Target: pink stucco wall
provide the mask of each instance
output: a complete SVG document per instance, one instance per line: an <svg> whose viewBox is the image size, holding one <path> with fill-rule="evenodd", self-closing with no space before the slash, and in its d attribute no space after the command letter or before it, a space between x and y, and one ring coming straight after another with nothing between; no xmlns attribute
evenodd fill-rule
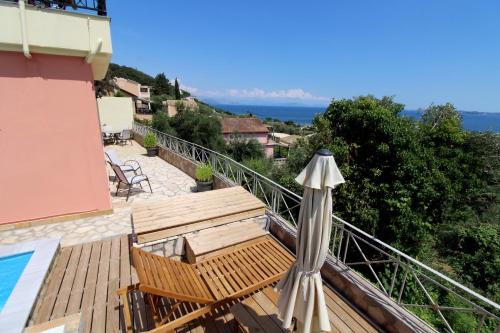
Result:
<svg viewBox="0 0 500 333"><path fill-rule="evenodd" d="M0 224L101 210L107 210L111 208L105 164L100 136L100 131L91 67L81 58L73 57L33 54L32 60L25 58L21 52L0 52Z"/></svg>
<svg viewBox="0 0 500 333"><path fill-rule="evenodd" d="M237 135L242 136L250 140L250 139L254 139L256 140L263 145L264 151L266 156L268 157L272 157L273 155L273 149L271 146L267 146L268 141L268 137L267 133L246 133L242 134ZM224 133L223 136L226 142L230 141L234 134L226 133Z"/></svg>

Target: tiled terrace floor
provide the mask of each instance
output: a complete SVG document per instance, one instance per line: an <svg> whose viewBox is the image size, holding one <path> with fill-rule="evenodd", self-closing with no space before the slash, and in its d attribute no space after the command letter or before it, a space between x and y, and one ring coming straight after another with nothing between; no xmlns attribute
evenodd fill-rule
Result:
<svg viewBox="0 0 500 333"><path fill-rule="evenodd" d="M50 237L60 237L62 247L131 233L131 224L130 220L131 204L135 202L161 200L168 197L177 196L189 193L195 184L194 180L180 170L174 167L158 157L147 157L145 149L135 142L131 145L118 146L114 145L106 146L105 150L114 149L123 160L136 159L140 164L144 173L149 177L154 194L149 193L149 187L145 186L143 191L139 188L133 191L128 201L126 203L126 190L115 196L116 186L113 182L113 173L108 166L108 173L110 177L110 191L114 212L110 214L36 226L27 228L12 229L0 232L0 245L21 242Z"/></svg>

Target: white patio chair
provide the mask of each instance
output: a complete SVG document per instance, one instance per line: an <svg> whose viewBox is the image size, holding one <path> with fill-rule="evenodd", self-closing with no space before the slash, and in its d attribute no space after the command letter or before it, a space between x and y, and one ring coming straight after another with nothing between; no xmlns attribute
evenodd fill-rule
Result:
<svg viewBox="0 0 500 333"><path fill-rule="evenodd" d="M126 200L127 202L129 197L132 189L135 184L139 184L142 190L142 182L147 180L151 193L153 193L152 190L149 180L147 176L143 174L126 177L125 174L118 165L114 164L110 164L118 180L118 182L115 196L117 196L120 188L120 184L124 184L128 186L128 190Z"/></svg>
<svg viewBox="0 0 500 333"><path fill-rule="evenodd" d="M132 135L131 130L127 129L125 129L118 135L117 139L119 144L123 144L121 143L127 144L127 143L129 140L132 145Z"/></svg>
<svg viewBox="0 0 500 333"><path fill-rule="evenodd" d="M112 164L118 165L123 172L128 172L132 171L136 174L142 174L142 170L138 161L134 160L127 160L124 162L122 161L114 150L110 149L106 151L105 152L105 153L108 159L108 163L112 166Z"/></svg>

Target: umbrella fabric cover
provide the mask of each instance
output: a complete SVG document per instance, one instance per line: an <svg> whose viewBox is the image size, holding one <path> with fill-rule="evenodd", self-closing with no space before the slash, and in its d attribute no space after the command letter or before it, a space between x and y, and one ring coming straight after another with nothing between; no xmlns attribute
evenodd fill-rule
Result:
<svg viewBox="0 0 500 333"><path fill-rule="evenodd" d="M285 328L290 328L293 317L297 318L300 330L305 333L323 331L330 331L330 325L324 297L323 288L320 270L326 258L328 251L332 220L332 202L331 189L344 181L331 153L328 157L317 153L302 172L297 176L296 181L304 186L304 195L301 203L298 222L296 245L296 260L275 288L280 292L278 303L279 312Z"/></svg>

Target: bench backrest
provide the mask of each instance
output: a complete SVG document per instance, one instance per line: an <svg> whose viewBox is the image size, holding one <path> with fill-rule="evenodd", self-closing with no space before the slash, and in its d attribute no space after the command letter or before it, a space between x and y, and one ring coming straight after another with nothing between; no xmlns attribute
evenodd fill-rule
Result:
<svg viewBox="0 0 500 333"><path fill-rule="evenodd" d="M208 304L214 302L214 298L211 294L203 281L191 265L176 261L144 251L140 249L133 247L131 252L133 264L137 272L140 284L140 289L151 293L173 298L179 300L204 304Z"/></svg>

